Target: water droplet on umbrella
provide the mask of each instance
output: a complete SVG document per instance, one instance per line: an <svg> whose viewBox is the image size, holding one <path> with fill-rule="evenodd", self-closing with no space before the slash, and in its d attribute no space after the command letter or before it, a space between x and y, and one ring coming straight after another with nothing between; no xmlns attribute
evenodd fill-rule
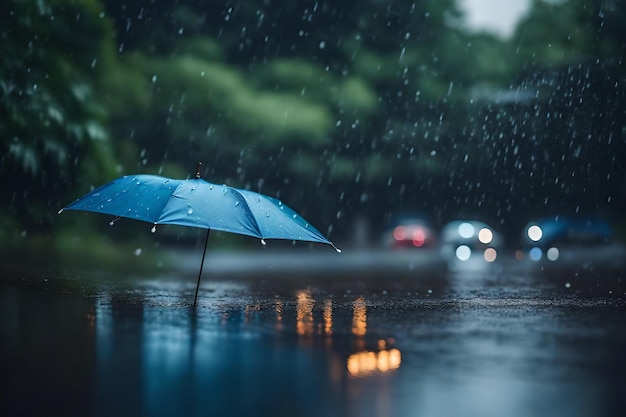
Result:
<svg viewBox="0 0 626 417"><path fill-rule="evenodd" d="M267 244L267 242L263 239L260 240L260 241L263 246L266 246Z"/></svg>
<svg viewBox="0 0 626 417"><path fill-rule="evenodd" d="M213 187L212 183L209 187L209 190L213 190L214 185Z"/></svg>
<svg viewBox="0 0 626 417"><path fill-rule="evenodd" d="M292 216L295 220L297 218L297 214L293 214Z"/></svg>
<svg viewBox="0 0 626 417"><path fill-rule="evenodd" d="M236 207L239 206L240 202L239 204L239 201L236 201L235 204Z"/></svg>
<svg viewBox="0 0 626 417"><path fill-rule="evenodd" d="M64 210L65 209L60 209L57 213L57 214L61 214Z"/></svg>
<svg viewBox="0 0 626 417"><path fill-rule="evenodd" d="M192 191L195 190L195 186L192 186L191 189Z"/></svg>
<svg viewBox="0 0 626 417"><path fill-rule="evenodd" d="M187 211L188 215L191 215L193 213L193 209L191 208L190 207Z"/></svg>
<svg viewBox="0 0 626 417"><path fill-rule="evenodd" d="M261 202L261 198L259 195L257 198L257 202Z"/></svg>
<svg viewBox="0 0 626 417"><path fill-rule="evenodd" d="M152 233L155 233L156 231L156 225L154 225L151 230Z"/></svg>

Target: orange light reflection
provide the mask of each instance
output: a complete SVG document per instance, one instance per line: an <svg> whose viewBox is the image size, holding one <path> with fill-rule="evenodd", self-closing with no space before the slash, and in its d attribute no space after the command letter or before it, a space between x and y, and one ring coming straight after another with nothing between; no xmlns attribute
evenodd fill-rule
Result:
<svg viewBox="0 0 626 417"><path fill-rule="evenodd" d="M305 291L301 291L297 293L296 308L296 330L298 335L305 336L313 336L314 332L314 328L313 311L314 301L309 292Z"/></svg>
<svg viewBox="0 0 626 417"><path fill-rule="evenodd" d="M324 325L324 334L327 335L332 335L332 324L333 326L332 317L332 300L330 299L326 299L324 305L323 315Z"/></svg>
<svg viewBox="0 0 626 417"><path fill-rule="evenodd" d="M378 352L364 351L350 355L347 360L347 369L352 376L365 376L376 372L385 373L399 368L401 363L401 354L399 350L395 348L388 350L382 350Z"/></svg>
<svg viewBox="0 0 626 417"><path fill-rule="evenodd" d="M352 332L355 336L365 336L367 329L367 314L365 301L363 297L358 297L354 302L353 309Z"/></svg>

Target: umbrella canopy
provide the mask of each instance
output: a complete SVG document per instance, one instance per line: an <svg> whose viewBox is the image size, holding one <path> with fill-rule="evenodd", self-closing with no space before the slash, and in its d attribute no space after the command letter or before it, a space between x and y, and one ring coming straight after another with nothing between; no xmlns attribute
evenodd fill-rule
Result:
<svg viewBox="0 0 626 417"><path fill-rule="evenodd" d="M281 239L316 242L329 244L339 251L329 240L297 213L277 199L261 194L224 185L212 184L200 178L199 168L195 179L178 180L152 175L134 175L121 177L100 187L81 197L60 211L69 210L82 210L145 221L153 224L154 233L158 224L169 224L196 227L240 234L260 238L264 245L266 239ZM198 286L202 269L201 263Z"/></svg>

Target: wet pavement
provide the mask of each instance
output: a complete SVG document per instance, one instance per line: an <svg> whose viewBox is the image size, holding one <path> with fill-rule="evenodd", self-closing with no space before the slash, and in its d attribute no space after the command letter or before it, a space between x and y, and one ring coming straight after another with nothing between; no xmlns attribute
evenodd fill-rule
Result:
<svg viewBox="0 0 626 417"><path fill-rule="evenodd" d="M478 260L442 265L439 258L389 254L327 262L315 252L286 259L237 255L207 264L197 308L191 306L195 284L195 258L179 256L181 270L144 277L131 277L78 273L72 276L43 275L28 283L12 281L0 286L0 353L1 415L118 416L204 416L208 415L289 416L623 416L626 412L626 302L619 263L605 270L606 262L553 265L520 264L508 261L487 264ZM331 262L344 262L344 269L338 272ZM263 274L250 273L263 268Z"/></svg>

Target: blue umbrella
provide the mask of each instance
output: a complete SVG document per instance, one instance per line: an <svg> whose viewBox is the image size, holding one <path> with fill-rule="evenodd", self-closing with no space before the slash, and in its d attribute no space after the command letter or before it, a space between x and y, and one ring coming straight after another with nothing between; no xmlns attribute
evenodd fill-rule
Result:
<svg viewBox="0 0 626 417"><path fill-rule="evenodd" d="M201 163L194 179L178 180L152 175L133 175L121 177L90 192L59 211L59 214L65 210L80 210L112 215L116 218L122 217L145 221L153 224L152 232L156 232L156 226L160 224L168 224L197 227L207 229L207 233L194 300L196 306L199 286L210 230L216 230L235 233L260 238L264 245L266 239L281 239L327 243L340 252L329 240L297 213L277 199L251 191L210 183L200 178Z"/></svg>

